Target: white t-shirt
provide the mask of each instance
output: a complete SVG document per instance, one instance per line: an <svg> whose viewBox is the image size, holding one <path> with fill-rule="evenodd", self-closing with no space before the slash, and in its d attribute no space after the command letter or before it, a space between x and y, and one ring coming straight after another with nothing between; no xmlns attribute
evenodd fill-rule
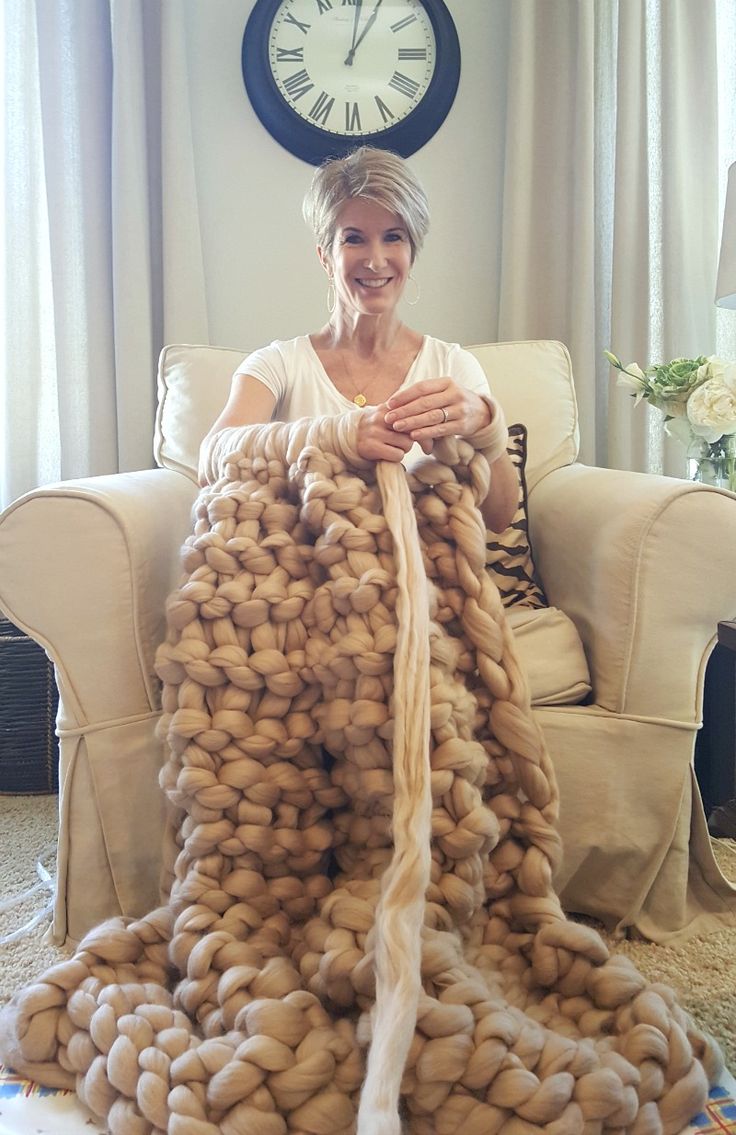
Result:
<svg viewBox="0 0 736 1135"><path fill-rule="evenodd" d="M334 416L356 408L351 399L339 392L327 374L308 336L304 335L287 341L277 341L248 355L238 367L236 373L251 375L264 384L276 398L272 421L293 421L303 417ZM490 392L485 373L475 357L457 344L451 344L425 335L420 349L399 390L423 380L448 377L470 390L488 396Z"/></svg>
<svg viewBox="0 0 736 1135"><path fill-rule="evenodd" d="M339 415L356 408L352 400L338 391L328 375L308 336L304 335L285 341L277 341L248 355L238 367L236 373L250 375L265 385L275 397L276 402L271 420L289 422L304 418ZM417 355L399 389L403 389L422 380L447 377L470 390L487 397L491 394L485 373L476 357L456 343L449 343L425 335ZM425 455L417 442L401 460L408 470ZM494 399L494 419L505 433L505 423L502 409Z"/></svg>

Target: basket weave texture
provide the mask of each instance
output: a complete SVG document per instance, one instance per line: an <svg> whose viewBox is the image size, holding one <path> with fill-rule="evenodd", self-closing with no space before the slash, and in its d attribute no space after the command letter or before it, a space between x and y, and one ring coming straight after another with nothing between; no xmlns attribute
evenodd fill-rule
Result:
<svg viewBox="0 0 736 1135"><path fill-rule="evenodd" d="M0 618L0 794L49 794L58 792L58 740L55 733L55 722L58 704L58 693L52 663L42 648L6 618Z"/></svg>

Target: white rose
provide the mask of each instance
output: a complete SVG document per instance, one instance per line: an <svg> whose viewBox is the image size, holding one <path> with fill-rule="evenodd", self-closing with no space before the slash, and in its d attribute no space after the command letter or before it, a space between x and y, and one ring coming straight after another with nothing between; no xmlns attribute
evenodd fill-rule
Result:
<svg viewBox="0 0 736 1135"><path fill-rule="evenodd" d="M709 379L715 379L722 381L724 372L726 368L726 364L718 357L714 355L708 357L705 364L699 370L698 375L702 370L704 373L703 377Z"/></svg>
<svg viewBox="0 0 736 1135"><path fill-rule="evenodd" d="M736 432L736 374L729 374L729 385L720 378L711 378L693 391L687 403L687 415L694 433L710 444L718 440L723 436ZM732 371L730 366L721 373L726 377L726 371ZM730 381L734 381L734 386L730 386Z"/></svg>
<svg viewBox="0 0 736 1135"><path fill-rule="evenodd" d="M698 376L709 379L714 379L724 384L736 393L736 362L726 362L715 356L710 356L705 364L698 369Z"/></svg>
<svg viewBox="0 0 736 1135"><path fill-rule="evenodd" d="M736 362L732 362L724 366L721 377L721 381L736 395Z"/></svg>

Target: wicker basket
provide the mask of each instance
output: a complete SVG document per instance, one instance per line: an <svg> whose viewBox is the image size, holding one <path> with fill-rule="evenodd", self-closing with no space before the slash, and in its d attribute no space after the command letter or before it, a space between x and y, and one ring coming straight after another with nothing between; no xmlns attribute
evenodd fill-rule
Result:
<svg viewBox="0 0 736 1135"><path fill-rule="evenodd" d="M0 794L45 794L58 792L58 741L55 734L55 721L58 703L58 694L52 664L42 648L9 621L0 616Z"/></svg>

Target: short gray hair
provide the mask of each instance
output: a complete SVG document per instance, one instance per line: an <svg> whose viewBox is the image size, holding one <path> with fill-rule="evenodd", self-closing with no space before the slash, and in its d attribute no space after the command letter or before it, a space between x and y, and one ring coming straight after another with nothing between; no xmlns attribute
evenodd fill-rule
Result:
<svg viewBox="0 0 736 1135"><path fill-rule="evenodd" d="M303 216L314 233L318 245L326 251L331 249L336 235L339 211L347 201L357 198L371 201L398 215L406 227L411 247L413 262L421 248L429 227L429 209L426 195L419 181L402 158L393 152L369 146L362 146L340 159L330 159L317 168L303 203Z"/></svg>

